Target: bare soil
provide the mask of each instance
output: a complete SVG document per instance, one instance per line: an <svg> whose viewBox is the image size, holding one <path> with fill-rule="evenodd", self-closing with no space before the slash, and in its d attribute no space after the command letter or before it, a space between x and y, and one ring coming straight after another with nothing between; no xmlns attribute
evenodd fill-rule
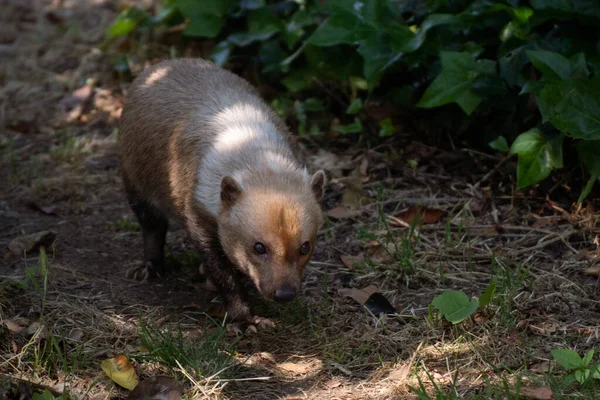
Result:
<svg viewBox="0 0 600 400"><path fill-rule="evenodd" d="M600 297L597 274L585 273L597 265L598 204L572 205L567 182L556 181L549 187L517 193L511 175L515 160L464 150L444 151L411 141L411 132L405 132L394 142L370 151L355 149L320 151L307 146L307 159L312 166L325 168L332 179L323 203L325 211L347 203L357 179L349 172L360 171L360 212L348 218L329 219L320 236L320 244L307 273L302 304L282 309L263 304L277 324L275 331L248 333L236 342L238 358L251 357L242 373L213 395L235 399L308 398L312 399L417 398L408 389L422 379L428 390L434 390L426 372L446 391L459 371L455 391L462 396L483 394L485 388L522 378L525 385L553 386L551 376L532 367L551 360L552 348L572 348L581 353L600 345ZM98 49L105 30L119 10L115 1L37 0L0 0L0 249L0 281L4 288L0 295L0 374L11 384L22 380L59 391L67 388L79 398L125 398L128 394L103 375L99 363L108 357L136 352L140 317L165 327L179 322L187 335L201 335L206 313L217 295L205 289L197 271L201 258L181 227L173 226L168 233L168 252L175 271L164 280L141 283L125 279L125 270L142 259L141 236L128 221L136 221L126 202L118 172L115 130L127 86L111 68L109 57ZM7 321L27 328L40 319L53 333L65 335L84 352L84 365L72 371L51 371L24 357L31 335L16 334ZM461 290L471 296L481 294L493 277L499 282L498 294L503 300L458 327L428 319L428 307L433 297L448 289ZM6 283L26 280L29 267L39 265L39 253L13 254L7 248L12 239L44 230L56 231L56 242L47 250L49 258L48 286L44 299L31 285L25 289ZM364 312L355 301L342 295L338 289L367 287L373 283L398 311L396 316L375 317ZM418 241L402 223L386 228L384 222L400 210L417 204L445 211L442 219L418 228ZM390 233L400 244L391 261L370 238L358 237L363 230L382 240ZM360 256L371 255L379 267L363 267L342 262L340 256ZM164 371L147 365L137 372L142 379ZM406 159L419 159L418 169L410 168Z"/></svg>

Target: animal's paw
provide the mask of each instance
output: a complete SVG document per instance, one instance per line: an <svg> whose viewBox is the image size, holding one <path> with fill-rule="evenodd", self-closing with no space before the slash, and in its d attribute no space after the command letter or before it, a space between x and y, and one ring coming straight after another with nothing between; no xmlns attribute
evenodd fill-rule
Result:
<svg viewBox="0 0 600 400"><path fill-rule="evenodd" d="M127 270L126 275L127 278L139 281L146 281L151 278L160 277L160 275L154 265L151 261L146 261L141 264L133 267Z"/></svg>
<svg viewBox="0 0 600 400"><path fill-rule="evenodd" d="M271 320L270 319L258 316L252 316L247 319L247 323L251 326L254 326L256 329L261 330L265 330L270 329L275 327L275 323Z"/></svg>

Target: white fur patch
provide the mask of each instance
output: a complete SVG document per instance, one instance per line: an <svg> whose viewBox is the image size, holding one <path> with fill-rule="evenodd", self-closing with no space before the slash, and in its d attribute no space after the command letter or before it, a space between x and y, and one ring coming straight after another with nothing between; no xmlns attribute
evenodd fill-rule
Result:
<svg viewBox="0 0 600 400"><path fill-rule="evenodd" d="M228 175L233 177L244 190L244 173L254 156L260 154L267 168L272 169L275 173L292 168L296 168L295 162L286 156L287 148L283 138L274 125L258 106L248 103L234 103L222 109L209 119L209 124L216 134L213 145L206 154L198 172L198 179L199 183L195 195L196 199L202 203L212 215L218 216L221 204L220 197L220 184L223 177ZM222 102L232 101L228 98L220 98Z"/></svg>
<svg viewBox="0 0 600 400"><path fill-rule="evenodd" d="M147 88L151 86L161 79L165 77L169 71L169 67L162 67L158 68L149 75L146 79L143 84L144 87Z"/></svg>

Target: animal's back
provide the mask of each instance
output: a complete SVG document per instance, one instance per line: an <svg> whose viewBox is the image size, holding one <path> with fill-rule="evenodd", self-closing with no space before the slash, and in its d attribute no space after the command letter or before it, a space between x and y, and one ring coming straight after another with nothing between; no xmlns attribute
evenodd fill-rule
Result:
<svg viewBox="0 0 600 400"><path fill-rule="evenodd" d="M214 210L221 175L256 162L257 149L266 148L293 159L288 144L288 131L278 116L260 98L252 86L237 76L206 61L195 59L178 59L159 63L143 72L135 81L129 90L127 103L121 116L119 140L121 168L124 179L153 204L176 215L194 206L197 198L213 203ZM202 188L197 187L199 174Z"/></svg>

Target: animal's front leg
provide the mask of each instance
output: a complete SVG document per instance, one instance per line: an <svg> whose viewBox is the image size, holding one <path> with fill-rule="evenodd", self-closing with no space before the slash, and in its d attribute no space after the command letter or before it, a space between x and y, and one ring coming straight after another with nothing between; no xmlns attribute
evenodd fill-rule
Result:
<svg viewBox="0 0 600 400"><path fill-rule="evenodd" d="M206 271L210 279L220 294L224 301L228 319L236 321L248 321L251 317L250 307L245 295L243 285L237 274L234 266L225 254L218 243L215 241L205 248L206 257L205 264Z"/></svg>

